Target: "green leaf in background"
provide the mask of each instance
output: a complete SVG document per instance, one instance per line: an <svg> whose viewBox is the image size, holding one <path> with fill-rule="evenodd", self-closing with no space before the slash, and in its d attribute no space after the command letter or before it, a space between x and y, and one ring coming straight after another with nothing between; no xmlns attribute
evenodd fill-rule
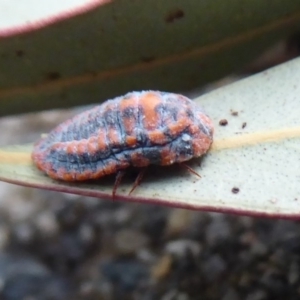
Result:
<svg viewBox="0 0 300 300"><path fill-rule="evenodd" d="M300 143L300 58L290 62L233 84L219 89L197 99L215 122L215 140L209 153L203 158L200 167L197 159L188 164L197 172L202 175L200 179L176 166L168 167L155 167L150 169L139 187L128 197L128 193L135 179L128 178L119 186L117 199L147 203L158 203L172 206L203 210L230 212L277 217L300 218L300 170L299 165ZM0 179L8 182L65 192L105 198L110 198L114 180L105 178L98 181L79 184L63 184L50 179L35 169L31 162L30 157L31 146L3 147L0 152Z"/></svg>
<svg viewBox="0 0 300 300"><path fill-rule="evenodd" d="M237 69L260 53L275 42L300 28L300 2L292 0L275 0L271 2L258 0L215 0L163 0L115 0L89 12L61 21L39 30L13 36L0 38L0 116L60 107L99 102L111 97L119 95L131 90L152 89L179 91L197 87L202 84L221 77ZM18 5L13 1L0 0L0 10L3 5L10 6L12 16L14 7L18 11ZM34 12L34 0L27 8Z"/></svg>
<svg viewBox="0 0 300 300"><path fill-rule="evenodd" d="M38 29L57 22L86 12L112 1L110 0L67 0L63 1L59 0L44 1L30 0L12 0L8 1L2 0L0 3L0 37L7 37Z"/></svg>

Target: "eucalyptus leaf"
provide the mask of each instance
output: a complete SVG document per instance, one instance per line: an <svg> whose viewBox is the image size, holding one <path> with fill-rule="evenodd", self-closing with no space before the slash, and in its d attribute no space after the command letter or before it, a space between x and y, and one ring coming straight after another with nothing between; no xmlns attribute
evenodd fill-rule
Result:
<svg viewBox="0 0 300 300"><path fill-rule="evenodd" d="M75 16L73 12L78 8L78 1L74 1L74 8L66 12L64 1L60 1L62 17L53 23L53 14L43 19L43 23L52 24L38 30L28 31L32 23L36 24L38 10L41 0L28 0L26 13L32 13L19 31L14 31L14 24L10 24L10 29L5 24L0 27L0 116L47 109L92 103L98 103L131 90L153 89L174 91L180 91L193 88L221 77L241 67L275 42L300 28L300 2L292 0L273 0L271 9L269 2L258 0L217 0L213 1L209 0L146 0L140 1L116 0L102 6L103 1L94 0L100 6ZM19 26L24 20L20 11L20 5L13 1L0 0L0 12L9 11L10 18ZM53 6L53 1L43 1L44 7ZM10 30L18 34L7 36L6 32ZM90 6L92 1L84 1Z"/></svg>
<svg viewBox="0 0 300 300"><path fill-rule="evenodd" d="M211 92L195 100L202 105L215 123L215 138L211 151L200 160L196 159L188 163L201 177L201 179L176 165L169 167L150 167L142 182L132 194L128 195L134 180L129 175L118 189L117 200L138 201L145 203L156 203L185 208L275 217L298 218L300 214L300 171L299 164L300 142L300 59L296 59L264 72ZM2 147L0 151L0 179L7 182L65 192L105 198L111 198L114 178L104 178L94 182L67 184L51 180L36 169L31 162L30 153L33 145Z"/></svg>

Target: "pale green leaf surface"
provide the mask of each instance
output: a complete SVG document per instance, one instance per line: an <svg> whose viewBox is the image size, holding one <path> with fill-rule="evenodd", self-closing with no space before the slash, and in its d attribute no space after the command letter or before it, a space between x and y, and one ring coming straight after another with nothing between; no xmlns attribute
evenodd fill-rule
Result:
<svg viewBox="0 0 300 300"><path fill-rule="evenodd" d="M238 213L296 218L300 216L300 170L299 165L300 143L300 58L288 63L228 86L214 91L197 99L215 122L215 140L209 154L204 157L199 168L198 159L188 164L201 174L201 179L176 166L165 168L160 167L150 168L141 184L129 198L128 194L134 179L128 178L121 185L118 190L118 200L139 201L143 203L159 203L173 206L215 211L237 212ZM85 184L65 185L51 180L37 171L31 163L29 154L32 146L21 146L17 147L2 148L0 154L0 178L4 181L98 197L110 197L113 184L113 178ZM227 119L228 125L223 127L218 124L221 119ZM233 193L232 188L239 188L239 193ZM244 122L246 127L242 128Z"/></svg>

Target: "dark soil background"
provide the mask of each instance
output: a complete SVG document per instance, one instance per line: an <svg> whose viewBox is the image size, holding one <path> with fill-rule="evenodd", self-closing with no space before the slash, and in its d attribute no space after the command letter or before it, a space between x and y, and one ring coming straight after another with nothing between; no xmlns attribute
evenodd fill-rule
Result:
<svg viewBox="0 0 300 300"><path fill-rule="evenodd" d="M220 299L225 300L300 299L300 223L291 221L262 219L166 208L161 206L121 203L21 188L6 187L1 184L0 239L0 300L18 300L109 299L184 299Z"/></svg>

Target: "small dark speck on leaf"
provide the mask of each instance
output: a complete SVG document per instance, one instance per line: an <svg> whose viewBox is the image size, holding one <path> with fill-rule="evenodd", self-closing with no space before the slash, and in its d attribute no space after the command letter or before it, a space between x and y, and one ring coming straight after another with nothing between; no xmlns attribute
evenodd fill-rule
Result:
<svg viewBox="0 0 300 300"><path fill-rule="evenodd" d="M49 80L56 80L60 78L61 76L59 72L53 71L54 72L49 72L46 74L46 78Z"/></svg>
<svg viewBox="0 0 300 300"><path fill-rule="evenodd" d="M21 57L23 57L25 53L23 50L16 50L15 54L16 52L16 56Z"/></svg>
<svg viewBox="0 0 300 300"><path fill-rule="evenodd" d="M229 122L225 119L223 119L219 121L219 125L222 126L226 126L228 123Z"/></svg>
<svg viewBox="0 0 300 300"><path fill-rule="evenodd" d="M89 71L89 73L88 74L92 77L96 77L97 76L97 72L95 71Z"/></svg>
<svg viewBox="0 0 300 300"><path fill-rule="evenodd" d="M231 192L235 194L239 193L240 189L239 191L239 188L235 187L233 187L231 191L233 191Z"/></svg>
<svg viewBox="0 0 300 300"><path fill-rule="evenodd" d="M151 62L155 60L155 57L153 56L149 56L147 57L141 57L141 59L142 61L147 63Z"/></svg>
<svg viewBox="0 0 300 300"><path fill-rule="evenodd" d="M67 96L66 92L62 92L60 96L62 100L63 99L66 99L67 97Z"/></svg>
<svg viewBox="0 0 300 300"><path fill-rule="evenodd" d="M234 116L238 116L238 112L236 111L231 111L231 115Z"/></svg>
<svg viewBox="0 0 300 300"><path fill-rule="evenodd" d="M171 23L178 19L182 18L184 15L184 11L180 9L175 9L177 10L174 10L168 13L168 14L165 19L165 20L167 23Z"/></svg>
<svg viewBox="0 0 300 300"><path fill-rule="evenodd" d="M242 125L242 129L244 129L247 125L247 123L245 121Z"/></svg>

